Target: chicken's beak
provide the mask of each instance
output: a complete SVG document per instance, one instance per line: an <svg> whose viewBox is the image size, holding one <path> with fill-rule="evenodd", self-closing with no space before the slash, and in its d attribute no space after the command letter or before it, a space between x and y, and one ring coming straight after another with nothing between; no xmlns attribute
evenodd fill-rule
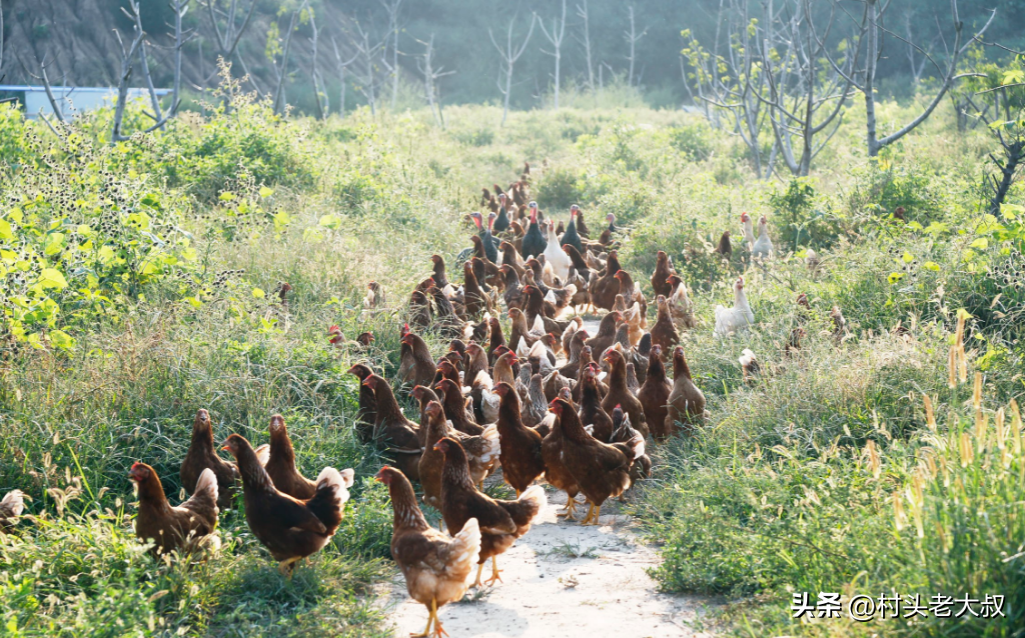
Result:
<svg viewBox="0 0 1025 638"><path fill-rule="evenodd" d="M230 451L230 447L228 445L224 445L221 449L223 451Z"/></svg>

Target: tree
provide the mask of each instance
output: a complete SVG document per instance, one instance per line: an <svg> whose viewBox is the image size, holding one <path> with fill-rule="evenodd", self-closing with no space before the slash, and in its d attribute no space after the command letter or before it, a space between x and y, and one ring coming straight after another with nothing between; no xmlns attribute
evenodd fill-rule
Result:
<svg viewBox="0 0 1025 638"><path fill-rule="evenodd" d="M119 32L115 30L115 34L120 45L121 51L121 67L112 128L111 141L113 143L130 139L122 133L122 127L124 112L127 102L128 86L133 70L133 65L132 61L137 53L142 53L142 58L140 66L144 74L144 79L149 89L155 113L148 115L155 121L154 125L143 132L147 133L162 127L173 113L177 111L177 104L173 104L166 115L160 116L159 102L156 96L145 59L143 43L145 33L142 27L142 20L138 0L129 0L129 8L121 8L133 23L134 37L127 49ZM47 91L50 95L50 90L47 81Z"/></svg>
<svg viewBox="0 0 1025 638"><path fill-rule="evenodd" d="M557 20L553 18L552 29L550 33L545 27L542 19L537 19L544 35L552 45L554 51L550 52L543 52L554 57L554 108L559 109L559 95L561 80L560 74L561 62L561 50L565 32L566 20L566 0L562 0L562 6L561 21Z"/></svg>
<svg viewBox="0 0 1025 638"><path fill-rule="evenodd" d="M259 0L251 0L249 7L241 16L241 22L238 21L240 16L239 7L239 0L228 0L227 10L221 10L218 6L218 0L207 0L206 5L212 30L214 34L214 42L216 46L216 56L222 57L226 61L231 61L243 36L249 25L257 4ZM223 21L223 30L219 20ZM204 83L210 79L206 78Z"/></svg>
<svg viewBox="0 0 1025 638"><path fill-rule="evenodd" d="M636 55L636 43L647 34L647 27L638 34L636 30L634 6L631 3L628 7L629 30L624 33L624 39L628 45L629 53L627 58L629 63L628 72L628 85L633 86L634 82L634 78Z"/></svg>
<svg viewBox="0 0 1025 638"><path fill-rule="evenodd" d="M582 4L576 7L578 17L582 19L582 28L583 38L577 38L584 48L585 61L587 72L587 87L593 94L595 87L594 67L592 53L590 35L589 10L587 0L583 0Z"/></svg>
<svg viewBox="0 0 1025 638"><path fill-rule="evenodd" d="M345 62L337 43L332 36L332 42L336 64L336 68L339 75L340 88L339 105L339 113L340 117L344 117L345 111L346 89L347 84L345 71L348 66L355 62L360 55L359 51Z"/></svg>
<svg viewBox="0 0 1025 638"><path fill-rule="evenodd" d="M864 7L861 18L857 19L841 5L840 0L830 0L833 10L839 10L849 17L854 26L856 43L859 53L863 45L865 50L864 67L855 67L851 72L843 71L824 46L823 52L836 72L844 76L851 85L863 95L866 109L867 147L869 156L877 156L882 148L900 139L927 119L955 83L967 75L957 73L958 62L972 44L979 41L992 22L996 14L995 9L983 27L966 42L963 36L963 23L959 16L957 0L950 0L951 15L954 34L952 47L946 49L946 63L942 64L923 48L885 27L882 20L890 6L890 0L858 0ZM885 33L911 47L924 57L936 71L940 80L940 87L935 96L918 115L902 127L888 135L879 138L876 110L876 86L879 61L883 53L880 36ZM821 44L829 34L816 35Z"/></svg>
<svg viewBox="0 0 1025 638"><path fill-rule="evenodd" d="M851 79L836 65L831 66L822 61L826 53L825 38L817 39L810 0L783 1L778 17L768 16L760 59L768 90L768 97L758 96L769 108L769 120L780 154L791 173L797 176L808 176L812 160L826 145L842 124L843 106L850 97ZM835 18L835 12L831 11L823 33L827 36ZM816 144L815 136L828 131L826 138ZM856 64L855 58L847 62L849 68ZM800 140L799 154L795 143Z"/></svg>
<svg viewBox="0 0 1025 638"><path fill-rule="evenodd" d="M1001 157L992 154L988 156L996 167L999 175L990 175L986 181L991 193L988 211L995 215L999 214L1007 195L1025 160L1025 66L1022 55L1018 55L1012 62L1002 67L992 63L981 64L966 82L964 100L973 115L986 125L1000 146Z"/></svg>
<svg viewBox="0 0 1025 638"><path fill-rule="evenodd" d="M318 57L319 31L314 13L311 9L310 15L311 35L310 39L311 49L311 79L313 83L316 110L318 119L325 119L329 112L329 99L326 92L323 88L323 84L320 74L318 64Z"/></svg>
<svg viewBox="0 0 1025 638"><path fill-rule="evenodd" d="M380 0L389 16L388 29L388 35L385 39L386 43L389 35L392 39L391 48L392 61L389 63L387 59L387 44L381 60L389 70L392 80L391 110L396 108L399 89L399 68L398 64L400 31L399 18L399 10L403 0Z"/></svg>
<svg viewBox="0 0 1025 638"><path fill-rule="evenodd" d="M174 53L174 71L170 114L175 116L180 101L183 49L184 45L195 36L195 29L183 30L183 20L188 11L191 0L171 0L170 5L175 16L174 32L175 36Z"/></svg>
<svg viewBox="0 0 1025 638"><path fill-rule="evenodd" d="M433 116L438 125L444 127L444 120L436 86L437 80L441 77L453 74L454 71L443 71L441 67L435 69L434 64L434 34L432 33L428 41L417 41L425 46L425 52L417 61L417 65L424 78L425 96Z"/></svg>
<svg viewBox="0 0 1025 638"><path fill-rule="evenodd" d="M370 41L370 35L357 20L354 24L356 31L352 40L353 45L357 50L358 56L363 62L362 69L353 73L359 82L358 89L366 98L370 107L372 116L376 116L376 103L378 76L375 66L378 53L385 45L388 36L379 42L372 45Z"/></svg>
<svg viewBox="0 0 1025 638"><path fill-rule="evenodd" d="M505 123L508 114L512 85L512 79L516 62L523 54L532 35L537 17L536 14L532 14L528 32L519 48L515 48L513 42L513 31L516 15L510 19L507 30L507 39L505 48L501 47L496 40L491 29L488 30L491 41L500 54L502 61L498 86L504 97L504 104L501 125ZM502 73L505 77L505 83L503 88L501 78Z"/></svg>
<svg viewBox="0 0 1025 638"><path fill-rule="evenodd" d="M274 67L276 82L272 104L275 113L279 113L284 106L284 83L288 73L288 66L292 34L297 28L300 17L306 16L309 0L304 0L291 14L287 31L285 35L283 44L279 43L280 35L276 22L271 24L271 29L268 34L267 53Z"/></svg>

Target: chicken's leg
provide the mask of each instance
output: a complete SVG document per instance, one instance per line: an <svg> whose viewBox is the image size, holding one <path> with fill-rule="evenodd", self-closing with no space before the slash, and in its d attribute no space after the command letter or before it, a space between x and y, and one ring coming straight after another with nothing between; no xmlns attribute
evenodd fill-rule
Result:
<svg viewBox="0 0 1025 638"><path fill-rule="evenodd" d="M295 557L284 560L279 563L279 572L290 580L293 574L295 565L303 557Z"/></svg>
<svg viewBox="0 0 1025 638"><path fill-rule="evenodd" d="M497 557L492 555L493 570L491 578L487 581L486 585L492 586L496 581L500 582L504 582L500 577L501 570L498 569L497 564Z"/></svg>
<svg viewBox="0 0 1025 638"><path fill-rule="evenodd" d="M567 502L565 508L557 513L557 517L564 517L568 519L576 520L574 515L576 508L576 503L575 498L567 494Z"/></svg>
<svg viewBox="0 0 1025 638"><path fill-rule="evenodd" d="M475 582L473 585L474 588L478 588L482 587L482 583L481 579L482 571L484 566L484 562L479 562L478 570Z"/></svg>
<svg viewBox="0 0 1025 638"><path fill-rule="evenodd" d="M592 505L592 514L589 514L587 524L595 525L596 526L600 525L599 519L600 517L600 510L601 506Z"/></svg>
<svg viewBox="0 0 1025 638"><path fill-rule="evenodd" d="M594 504L588 503L589 507L588 511L584 518L581 522L581 525L588 525L590 521L593 514L594 508Z"/></svg>
<svg viewBox="0 0 1025 638"><path fill-rule="evenodd" d="M437 626L436 611L436 600L432 599L429 611L429 616L426 628L421 634L410 634L410 638L428 638L430 635L430 629L433 623L436 627L436 629L441 629Z"/></svg>

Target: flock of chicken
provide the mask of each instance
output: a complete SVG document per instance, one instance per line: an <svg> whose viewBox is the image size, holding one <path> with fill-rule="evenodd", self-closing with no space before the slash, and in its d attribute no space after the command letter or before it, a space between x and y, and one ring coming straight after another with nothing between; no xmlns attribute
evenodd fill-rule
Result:
<svg viewBox="0 0 1025 638"><path fill-rule="evenodd" d="M527 532L548 501L539 479L568 495L561 517L574 518L579 493L589 506L581 524L597 525L604 501L621 496L634 481L651 475L646 443L693 431L705 418L705 398L692 379L678 332L699 325L685 284L665 252L659 251L651 282L657 314L649 329L647 299L619 261L616 219L609 214L597 240L592 240L581 210L573 205L567 225L549 220L529 197L529 164L522 177L506 191L484 189L481 204L488 212L469 215L477 228L472 248L460 254L462 285L449 282L443 257L432 256L432 273L413 289L402 334L397 388L419 402L419 422L406 418L390 383L363 362L348 371L360 379L356 432L363 441L379 446L395 465L382 468L375 478L388 486L395 517L391 551L406 579L409 595L430 610L424 636L443 634L437 609L464 596L475 563L477 587L488 558L493 564L489 585L501 580L496 558ZM218 509L229 506L240 481L248 526L289 576L297 562L321 549L338 528L354 477L353 469L326 468L312 481L295 468L295 454L282 416L271 417L269 443L254 449L244 437L232 433L222 446L236 461L227 462L216 453L209 413L201 409L195 417L190 447L181 467L181 483L193 496L178 507L170 506L153 467L134 463L129 476L138 486L137 537L154 544L153 552L186 551L215 544ZM734 306L715 308L714 333L722 337L745 329L755 321L740 276L734 284ZM773 249L764 215L756 239L749 215L741 215L750 260L771 260ZM498 470L517 495L516 500L496 500L482 492L484 479ZM410 481L419 482L424 502L441 511L447 533L428 526ZM0 502L0 530L22 512L21 494L15 489ZM448 351L436 361L421 334L429 331L449 341ZM383 287L371 281L363 305L372 310L385 304ZM581 313L607 311L593 335L584 329ZM755 355L746 349L740 360L746 378L758 373ZM715 250L729 260L733 250L727 230ZM345 341L337 326L331 326L331 343ZM367 346L374 336L364 332L356 340ZM834 322L844 321L834 307ZM672 381L665 367L672 361Z"/></svg>

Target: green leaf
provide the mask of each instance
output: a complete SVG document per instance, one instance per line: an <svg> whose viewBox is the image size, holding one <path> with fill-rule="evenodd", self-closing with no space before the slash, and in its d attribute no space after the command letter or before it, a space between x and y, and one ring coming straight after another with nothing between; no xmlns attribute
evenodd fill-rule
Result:
<svg viewBox="0 0 1025 638"><path fill-rule="evenodd" d="M905 251L902 256L902 260L906 263L910 263L914 260L914 256L908 252L906 251Z"/></svg>
<svg viewBox="0 0 1025 638"><path fill-rule="evenodd" d="M221 201L230 201L234 200L236 196L231 191L225 191L220 194L219 199Z"/></svg>
<svg viewBox="0 0 1025 638"><path fill-rule="evenodd" d="M102 263L107 264L114 260L115 256L114 250L109 246L102 246L98 252L98 257Z"/></svg>
<svg viewBox="0 0 1025 638"><path fill-rule="evenodd" d="M933 271L940 271L940 265L932 261L928 261L923 264L923 268Z"/></svg>
<svg viewBox="0 0 1025 638"><path fill-rule="evenodd" d="M956 313L957 318L967 320L971 319L973 316L968 311L963 308L959 308Z"/></svg>
<svg viewBox="0 0 1025 638"><path fill-rule="evenodd" d="M262 289L258 288L253 288L252 293L253 298L261 299L265 297L265 293Z"/></svg>
<svg viewBox="0 0 1025 638"><path fill-rule="evenodd" d="M50 342L59 349L64 350L73 350L76 341L68 334L60 330L52 330L48 335Z"/></svg>
<svg viewBox="0 0 1025 638"><path fill-rule="evenodd" d="M10 223L5 220L0 219L0 239L9 240L13 240L14 238L13 231Z"/></svg>
<svg viewBox="0 0 1025 638"><path fill-rule="evenodd" d="M984 250L988 248L989 243L987 238L978 238L971 243L970 246L977 249Z"/></svg>
<svg viewBox="0 0 1025 638"><path fill-rule="evenodd" d="M893 272L889 275L888 280L890 284L896 284L904 277L904 273Z"/></svg>
<svg viewBox="0 0 1025 638"><path fill-rule="evenodd" d="M259 188L259 194L261 198L266 198L271 196L274 192L274 190L264 185Z"/></svg>
<svg viewBox="0 0 1025 638"><path fill-rule="evenodd" d="M41 273L37 284L44 289L53 288L60 290L66 288L68 284L65 278L58 270L50 268L44 268Z"/></svg>

